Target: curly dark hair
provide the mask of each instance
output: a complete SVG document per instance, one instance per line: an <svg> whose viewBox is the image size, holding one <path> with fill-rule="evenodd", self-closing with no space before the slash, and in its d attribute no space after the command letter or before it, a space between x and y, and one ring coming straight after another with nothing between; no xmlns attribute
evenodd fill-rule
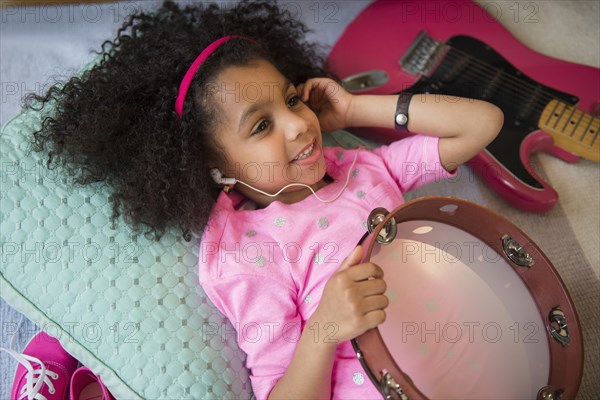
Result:
<svg viewBox="0 0 600 400"><path fill-rule="evenodd" d="M37 152L48 149L47 167L62 166L75 184L84 185L96 182L105 182L111 186L112 223L121 215L135 232L145 234L158 240L168 227L179 227L185 239L190 240L192 231L204 230L219 192L209 175L209 166L224 160L225 155L220 151L213 133L218 120L218 108L203 100L208 82L225 67L243 65L260 58L268 60L293 83L297 84L313 77L326 76L339 80L326 66L322 48L317 44L305 43L306 26L273 3L244 1L227 8L220 8L215 4L191 4L182 8L170 0L166 0L159 9L151 13L139 12L129 17L119 30L115 40L102 42L99 61L91 68L63 83L54 84L42 97L32 93L25 98L25 107L40 110L48 103L52 103L52 112L42 120L41 129L33 134L32 147ZM217 49L199 69L187 94L182 119L173 110L181 79L193 61L208 44L225 35L240 35L254 38L254 44L241 40L231 40Z"/></svg>

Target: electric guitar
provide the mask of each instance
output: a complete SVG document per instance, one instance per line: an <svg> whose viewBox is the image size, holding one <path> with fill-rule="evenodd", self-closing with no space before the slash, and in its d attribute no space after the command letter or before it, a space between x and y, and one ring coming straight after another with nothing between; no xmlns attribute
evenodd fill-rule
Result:
<svg viewBox="0 0 600 400"><path fill-rule="evenodd" d="M557 192L538 176L530 160L532 152L544 151L572 164L581 157L600 162L600 119L597 115L599 107L600 69L549 58L531 50L518 41L483 8L474 2L379 0L367 7L346 29L329 54L328 64L343 80L343 85L353 93L388 94L404 91L476 98L491 102L503 110L505 118L504 126L495 140L467 164L500 195L512 205L527 211L544 212L552 208L558 199ZM398 133L393 130L363 128L352 130L363 136L386 143L399 139Z"/></svg>

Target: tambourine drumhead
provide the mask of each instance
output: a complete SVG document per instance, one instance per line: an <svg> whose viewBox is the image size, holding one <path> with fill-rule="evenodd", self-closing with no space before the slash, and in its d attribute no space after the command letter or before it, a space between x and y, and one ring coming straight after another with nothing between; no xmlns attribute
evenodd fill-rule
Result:
<svg viewBox="0 0 600 400"><path fill-rule="evenodd" d="M369 236L366 258L383 267L390 304L386 310L387 320L376 329L370 330L353 342L372 381L381 387L381 379L386 371L399 390L410 398L453 399L535 399L542 389L546 395L574 398L580 381L582 365L582 343L576 314L565 288L553 267L536 245L516 227L503 218L482 207L466 201L447 197L436 197L416 200L405 204L387 215ZM395 233L390 235L392 217L396 224ZM376 239L377 235L390 243L381 244Z"/></svg>

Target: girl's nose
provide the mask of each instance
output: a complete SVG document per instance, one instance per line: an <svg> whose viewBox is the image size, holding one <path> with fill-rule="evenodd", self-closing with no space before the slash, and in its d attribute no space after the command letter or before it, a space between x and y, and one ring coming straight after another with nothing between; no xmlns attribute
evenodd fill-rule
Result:
<svg viewBox="0 0 600 400"><path fill-rule="evenodd" d="M287 140L292 141L296 140L299 136L308 131L309 125L308 121L296 112L292 110L288 110L285 128L285 134Z"/></svg>

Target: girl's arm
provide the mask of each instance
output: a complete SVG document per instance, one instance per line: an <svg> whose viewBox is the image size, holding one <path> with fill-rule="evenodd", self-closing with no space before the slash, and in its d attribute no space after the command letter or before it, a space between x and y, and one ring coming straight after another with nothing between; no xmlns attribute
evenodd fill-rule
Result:
<svg viewBox="0 0 600 400"><path fill-rule="evenodd" d="M284 374L279 380L269 395L269 399L329 399L331 395L331 381L333 364L335 357L337 343L329 343L323 340L323 333L310 327L319 327L318 322L316 323L309 319L297 345L292 361Z"/></svg>
<svg viewBox="0 0 600 400"><path fill-rule="evenodd" d="M485 101L466 98L427 94L415 94L412 98L408 111L408 131L440 137L439 145L440 161L446 170L452 170L457 166L467 161L477 154L493 140L501 129L504 119L502 111L496 106ZM347 119L347 127L377 127L394 129L394 118L398 95L364 95L354 96L348 110Z"/></svg>
<svg viewBox="0 0 600 400"><path fill-rule="evenodd" d="M502 111L493 104L480 100L442 95L416 94L412 98L408 110L408 129L412 132L441 137L439 145L440 161L448 171L472 158L491 142L501 129L504 118ZM353 95L349 93L333 80L326 78L315 78L297 86L301 99L318 114L322 129L326 131L350 127L376 127L393 129L398 95Z"/></svg>
<svg viewBox="0 0 600 400"><path fill-rule="evenodd" d="M371 263L359 264L364 251L362 246L357 246L343 262L336 272L332 275L326 284L318 306L307 322L289 366L270 393L269 399L329 399L331 395L331 379L337 344L356 337L385 321L385 309L390 303L384 294L386 287L383 277L383 269Z"/></svg>

